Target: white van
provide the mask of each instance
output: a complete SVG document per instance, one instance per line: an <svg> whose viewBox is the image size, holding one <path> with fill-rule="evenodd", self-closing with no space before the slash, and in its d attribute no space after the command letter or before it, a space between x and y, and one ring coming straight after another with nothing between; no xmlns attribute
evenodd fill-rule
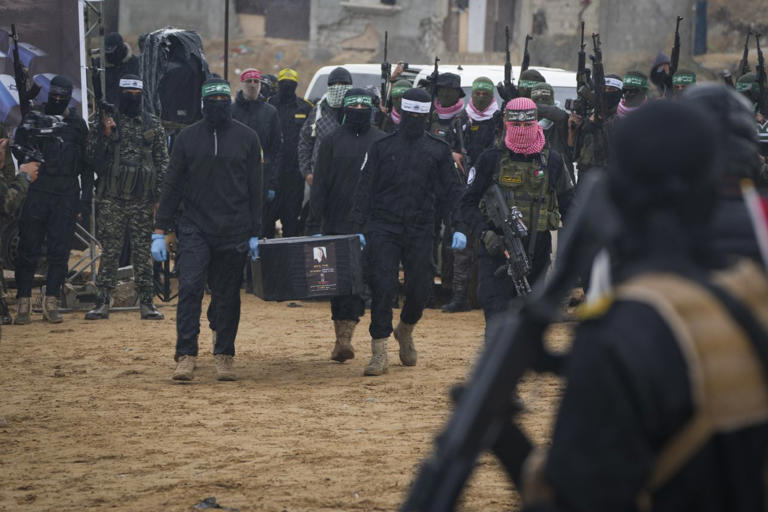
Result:
<svg viewBox="0 0 768 512"><path fill-rule="evenodd" d="M453 73L461 77L461 86L468 98L471 94L472 81L480 77L488 77L495 85L504 80L504 65L439 65L439 73ZM554 88L555 100L560 107L564 108L566 98L576 98L577 85L576 80L576 73L558 68L536 67L529 67L540 72L548 83ZM433 68L425 68L417 75L415 83L418 84L419 80L425 79L433 72ZM514 85L519 83L520 67L512 65L512 76ZM497 92L495 96L497 101L502 102Z"/></svg>
<svg viewBox="0 0 768 512"><path fill-rule="evenodd" d="M373 85L377 91L381 88L381 64L343 64L338 66L324 66L317 70L309 84L304 95L304 99L315 103L327 92L327 78L331 71L337 67L342 67L348 70L352 76L353 86L356 87L366 88ZM408 69L402 74L402 77L412 81L417 74L422 70L423 66L409 65ZM392 63L392 69L394 70L396 64Z"/></svg>

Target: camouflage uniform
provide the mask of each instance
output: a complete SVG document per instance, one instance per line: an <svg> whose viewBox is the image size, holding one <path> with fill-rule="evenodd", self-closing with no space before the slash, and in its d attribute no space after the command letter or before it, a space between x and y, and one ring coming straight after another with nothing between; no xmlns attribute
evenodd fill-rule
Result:
<svg viewBox="0 0 768 512"><path fill-rule="evenodd" d="M120 113L116 120L118 128L111 137L104 137L105 147L98 148L98 137L92 136L90 151L97 162L101 155L102 163L97 186L97 237L102 246L102 254L96 283L99 289L115 289L118 261L126 227L130 230L133 265L136 289L142 302L151 300L153 293L152 269L149 236L153 228L154 204L159 200L161 184L169 162L166 133L159 120L153 116L128 117Z"/></svg>
<svg viewBox="0 0 768 512"><path fill-rule="evenodd" d="M5 153L5 164L0 175L0 224L4 224L13 216L17 213L26 195L30 184L23 173L16 174L10 152L10 142ZM5 281L2 275L2 270L5 266L0 263L0 300L4 301L6 293ZM0 124L0 139L7 138L8 134L4 125ZM2 253L2 247L0 244L0 253Z"/></svg>

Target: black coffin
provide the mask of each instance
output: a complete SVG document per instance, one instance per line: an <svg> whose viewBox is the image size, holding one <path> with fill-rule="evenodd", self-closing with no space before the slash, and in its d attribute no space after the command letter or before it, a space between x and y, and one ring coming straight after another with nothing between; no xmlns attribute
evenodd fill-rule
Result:
<svg viewBox="0 0 768 512"><path fill-rule="evenodd" d="M252 263L253 293L264 300L277 301L362 294L363 290L362 253L358 236L354 234L316 237L299 237L268 239L259 242L259 259Z"/></svg>

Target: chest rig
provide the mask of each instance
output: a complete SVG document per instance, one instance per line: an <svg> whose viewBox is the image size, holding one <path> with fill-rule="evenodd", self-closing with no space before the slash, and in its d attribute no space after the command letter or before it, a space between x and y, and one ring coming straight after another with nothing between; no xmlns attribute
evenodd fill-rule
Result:
<svg viewBox="0 0 768 512"><path fill-rule="evenodd" d="M560 223L560 217L557 198L548 168L549 156L549 148L544 148L538 157L530 161L513 161L508 152L504 151L498 162L496 171L493 176L493 181L499 185L509 207L516 206L521 212L523 216L523 221L529 230L546 231L559 229Z"/></svg>
<svg viewBox="0 0 768 512"><path fill-rule="evenodd" d="M142 115L141 121L120 116L119 139L114 145L112 162L106 180L100 180L99 195L124 199L151 199L156 185L156 175L152 152L156 129L150 119Z"/></svg>

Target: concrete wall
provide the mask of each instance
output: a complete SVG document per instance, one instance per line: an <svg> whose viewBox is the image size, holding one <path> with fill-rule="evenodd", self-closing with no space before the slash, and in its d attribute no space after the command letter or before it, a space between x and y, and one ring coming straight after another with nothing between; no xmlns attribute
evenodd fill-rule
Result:
<svg viewBox="0 0 768 512"><path fill-rule="evenodd" d="M385 30L389 33L389 55L393 59L401 59L411 62L429 62L434 54L443 51L443 22L448 12L448 0L399 0L395 8L387 8L377 1L357 0L311 0L311 7L309 52L312 57L319 60L326 60L343 51L370 50L371 61L381 57Z"/></svg>
<svg viewBox="0 0 768 512"><path fill-rule="evenodd" d="M222 40L224 36L225 0L119 0L119 31L124 34L131 35L138 35L150 32L171 25L177 27L196 31L205 39L217 38ZM234 5L234 0L230 0L230 38L236 35L236 15Z"/></svg>

